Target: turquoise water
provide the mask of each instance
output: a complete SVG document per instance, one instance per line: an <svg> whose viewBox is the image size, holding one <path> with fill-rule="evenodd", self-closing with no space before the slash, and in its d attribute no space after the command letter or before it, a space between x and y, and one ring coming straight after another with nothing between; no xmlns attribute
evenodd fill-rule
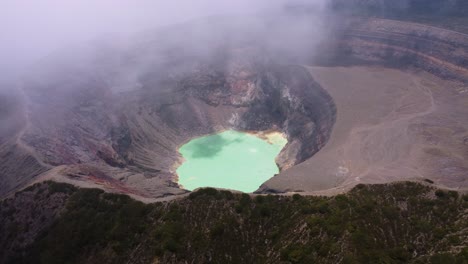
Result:
<svg viewBox="0 0 468 264"><path fill-rule="evenodd" d="M194 139L182 146L179 150L185 160L183 164L176 170L179 177L179 183L184 189L193 190L199 187L213 187L237 190L244 192L252 192L259 188L260 185L280 171L275 162L276 157L287 142L283 137L277 135L270 137L268 141L247 133L230 130L221 133Z"/></svg>

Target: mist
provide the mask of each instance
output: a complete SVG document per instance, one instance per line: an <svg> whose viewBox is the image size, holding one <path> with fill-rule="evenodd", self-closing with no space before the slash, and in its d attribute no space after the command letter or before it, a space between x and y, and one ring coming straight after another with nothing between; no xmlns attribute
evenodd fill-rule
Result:
<svg viewBox="0 0 468 264"><path fill-rule="evenodd" d="M18 131L28 112L37 107L57 105L55 109L72 109L74 105L86 103L78 97L87 93L91 98L101 96L104 90L118 94L150 86L159 90L162 82L173 82L182 79L187 74L207 66L227 74L239 70L232 67L257 67L248 64L265 62L265 58L274 58L282 63L311 58L317 46L330 33L331 24L326 22L328 0L196 0L153 1L149 0L80 0L72 1L50 0L8 0L0 3L0 127L0 136ZM51 113L43 113L44 117L51 118L62 110L56 110ZM243 50L237 54L231 53L237 49Z"/></svg>
<svg viewBox="0 0 468 264"><path fill-rule="evenodd" d="M254 1L242 0L231 1L207 0L191 0L159 1L143 0L138 1L126 0L82 0L78 1L42 0L38 1L26 0L14 0L0 2L0 40L2 44L0 50L0 70L2 74L2 79L10 79L18 77L31 64L58 50L104 39L108 36L115 37L129 36L136 33L210 16L240 15L276 12L282 9L286 3L306 3L318 7L325 7L325 0L305 1L269 0L258 0Z"/></svg>

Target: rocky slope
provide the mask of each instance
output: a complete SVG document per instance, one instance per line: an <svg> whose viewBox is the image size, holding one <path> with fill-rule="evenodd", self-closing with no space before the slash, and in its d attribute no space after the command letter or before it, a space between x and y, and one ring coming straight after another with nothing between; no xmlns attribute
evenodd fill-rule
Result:
<svg viewBox="0 0 468 264"><path fill-rule="evenodd" d="M369 19L350 19L345 27L344 37L340 42L339 48L345 56L365 61L397 67L413 66L441 77L457 80L464 82L468 82L468 35L457 32L420 24L391 20L371 18Z"/></svg>
<svg viewBox="0 0 468 264"><path fill-rule="evenodd" d="M352 0L332 0L331 2L333 7L344 12L358 14L377 15L389 17L395 16L402 17L407 16L430 15L434 17L441 16L451 16L449 17L464 16L468 10L468 3L463 0L451 0L447 1L429 0Z"/></svg>

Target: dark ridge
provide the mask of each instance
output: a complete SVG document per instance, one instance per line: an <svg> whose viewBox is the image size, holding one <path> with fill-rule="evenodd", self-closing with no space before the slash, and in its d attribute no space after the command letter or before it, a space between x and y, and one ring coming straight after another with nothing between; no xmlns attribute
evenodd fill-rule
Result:
<svg viewBox="0 0 468 264"><path fill-rule="evenodd" d="M332 197L290 196L253 196L208 188L198 190L185 198L167 203L142 204L124 195L111 194L95 189L78 189L69 185L49 182L35 185L2 202L0 206L0 263L182 263L193 261L197 263L426 263L465 263L468 256L467 221L468 196L457 192L442 190L411 182L377 185L359 185L347 194Z"/></svg>

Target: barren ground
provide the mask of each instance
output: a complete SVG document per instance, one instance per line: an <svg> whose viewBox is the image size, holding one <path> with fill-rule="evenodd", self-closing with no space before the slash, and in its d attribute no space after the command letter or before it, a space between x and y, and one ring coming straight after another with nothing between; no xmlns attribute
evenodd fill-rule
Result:
<svg viewBox="0 0 468 264"><path fill-rule="evenodd" d="M379 67L337 67L331 68L309 67L311 74L333 97L337 106L337 120L330 139L326 146L313 157L301 164L283 172L266 183L268 187L282 189L281 186L291 186L284 191L302 191L320 194L329 194L342 192L359 183L381 183L394 181L431 179L435 184L457 190L467 190L468 183L468 87L448 81L442 80L424 72L402 71Z"/></svg>

